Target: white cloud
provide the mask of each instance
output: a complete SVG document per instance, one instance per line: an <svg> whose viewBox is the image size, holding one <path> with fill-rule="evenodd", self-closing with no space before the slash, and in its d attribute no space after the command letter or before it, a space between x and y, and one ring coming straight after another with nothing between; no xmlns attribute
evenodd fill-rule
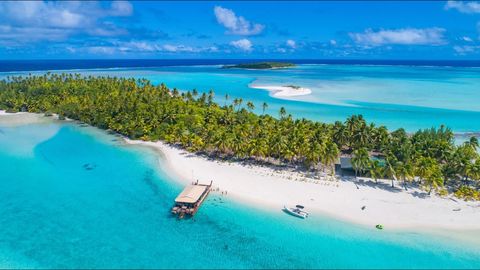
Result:
<svg viewBox="0 0 480 270"><path fill-rule="evenodd" d="M463 13L480 13L480 2L470 1L471 2L455 1L447 1L445 8L447 10L451 9L455 9Z"/></svg>
<svg viewBox="0 0 480 270"><path fill-rule="evenodd" d="M38 41L42 40L47 41L57 41L66 40L68 36L72 31L67 29L51 28L27 27L13 27L9 25L0 25L0 44L4 45L13 46L18 46L19 43L25 43Z"/></svg>
<svg viewBox="0 0 480 270"><path fill-rule="evenodd" d="M461 37L462 40L468 42L473 42L473 41L470 37L466 36Z"/></svg>
<svg viewBox="0 0 480 270"><path fill-rule="evenodd" d="M11 31L0 30L0 41L5 42L6 37L14 35L14 32L23 34L17 34L18 38L17 43L32 41L46 40L50 41L57 40L62 40L71 35L77 33L87 33L91 35L106 36L114 36L127 33L126 30L117 28L111 23L105 23L100 20L104 18L120 16L128 16L132 14L133 8L129 2L123 1L113 1L110 6L104 7L97 2L85 1L60 1L56 2L50 1L6 1L0 3L0 25L9 26Z"/></svg>
<svg viewBox="0 0 480 270"><path fill-rule="evenodd" d="M131 4L127 1L113 1L111 5L111 9L110 14L112 16L128 16L132 15L133 11L133 8Z"/></svg>
<svg viewBox="0 0 480 270"><path fill-rule="evenodd" d="M163 50L167 51L168 52L193 52L194 50L194 48L189 46L181 45L175 45L167 44L162 46Z"/></svg>
<svg viewBox="0 0 480 270"><path fill-rule="evenodd" d="M237 16L232 10L224 8L220 6L214 6L214 13L216 17L218 23L222 25L227 29L228 29L228 33L232 34L241 35L256 35L261 33L265 27L264 25L253 23L251 23L241 16Z"/></svg>
<svg viewBox="0 0 480 270"><path fill-rule="evenodd" d="M167 44L161 45L155 42L143 41L134 41L124 42L118 41L107 45L99 46L89 46L82 48L76 49L75 51L68 48L67 49L70 53L77 52L85 52L93 54L105 54L124 53L124 54L133 52L138 53L188 53L209 52L214 53L220 51L216 46L198 47L187 46L182 44L178 45Z"/></svg>
<svg viewBox="0 0 480 270"><path fill-rule="evenodd" d="M92 54L105 54L110 55L114 54L117 50L117 48L116 47L106 46L93 46L85 48L87 51Z"/></svg>
<svg viewBox="0 0 480 270"><path fill-rule="evenodd" d="M454 46L453 48L458 55L465 55L478 52L480 50L480 46L474 46L466 45L464 46Z"/></svg>
<svg viewBox="0 0 480 270"><path fill-rule="evenodd" d="M36 1L9 1L0 3L0 11L2 11L3 19L12 25L20 26L41 27L75 28L79 27L83 23L90 24L90 18L75 10L79 5L73 6L72 3L59 3Z"/></svg>
<svg viewBox="0 0 480 270"><path fill-rule="evenodd" d="M132 41L125 43L122 45L130 50L144 52L152 52L159 51L160 49L160 47L156 44L143 41Z"/></svg>
<svg viewBox="0 0 480 270"><path fill-rule="evenodd" d="M247 39L241 39L239 40L230 42L230 46L231 45L236 48L244 51L249 52L253 50L251 41L250 41Z"/></svg>
<svg viewBox="0 0 480 270"><path fill-rule="evenodd" d="M335 45L337 44L336 40L333 40L333 39L329 41L330 45L336 46Z"/></svg>
<svg viewBox="0 0 480 270"><path fill-rule="evenodd" d="M296 42L293 40L290 39L286 41L286 45L291 48L294 49L296 48Z"/></svg>
<svg viewBox="0 0 480 270"><path fill-rule="evenodd" d="M284 48L280 48L282 47L278 48L277 47L277 52L284 53L285 53L288 51Z"/></svg>
<svg viewBox="0 0 480 270"><path fill-rule="evenodd" d="M436 27L432 28L419 29L415 28L408 28L392 30L385 30L373 31L371 28L362 33L349 33L350 37L357 43L365 45L376 46L388 44L415 45L438 45L445 44L444 35L445 29Z"/></svg>
<svg viewBox="0 0 480 270"><path fill-rule="evenodd" d="M217 52L219 51L217 47L216 46L198 47L186 46L181 44L179 45L175 45L167 44L162 46L163 51L172 52L189 52L193 53L202 52Z"/></svg>

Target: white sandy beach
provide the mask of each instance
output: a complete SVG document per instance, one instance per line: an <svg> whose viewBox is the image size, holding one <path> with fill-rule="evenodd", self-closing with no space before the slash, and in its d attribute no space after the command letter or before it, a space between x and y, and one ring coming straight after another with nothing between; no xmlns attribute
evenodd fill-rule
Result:
<svg viewBox="0 0 480 270"><path fill-rule="evenodd" d="M168 145L162 142L148 142L125 139L127 143L145 145L159 150L163 155L164 162L169 172L173 173L184 185L198 179L201 183L208 183L213 179L215 187L228 192L228 197L266 210L279 211L286 205L303 204L314 216L315 213L326 214L341 219L371 227L381 224L390 229L398 229L433 230L437 229L452 230L459 232L472 231L480 231L480 202L467 202L450 197L445 198L434 195L428 196L425 191L411 188L406 192L397 182L395 190L390 187L390 181L381 182L377 184L367 180L356 182L352 179L318 179L300 172L295 172L289 169L276 170L269 167L242 164L234 162L214 161ZM11 125L21 125L38 122L51 121L47 118L40 114L22 113L10 114L0 110L0 120ZM363 211L362 206L367 207Z"/></svg>
<svg viewBox="0 0 480 270"><path fill-rule="evenodd" d="M308 95L312 93L311 89L307 88L296 88L288 86L271 86L250 85L249 87L257 89L261 89L269 91L271 96L276 97L290 97Z"/></svg>
<svg viewBox="0 0 480 270"><path fill-rule="evenodd" d="M381 182L377 186L372 182L366 181L358 183L358 190L353 180L320 180L307 177L301 173L285 170L276 171L271 168L218 161L211 161L160 142L149 142L126 140L130 144L138 144L147 145L158 149L164 154L168 167L186 184L193 182L192 175L202 183L208 183L213 180L214 186L228 192L227 196L255 206L279 212L284 205L291 205L302 204L314 215L318 213L330 215L337 218L372 227L377 224L381 224L390 229L442 229L460 231L475 231L480 230L480 202L467 202L452 198L444 198L433 195L428 196L425 191L410 188L407 192L400 187L391 190L390 181ZM367 207L363 211L362 206Z"/></svg>
<svg viewBox="0 0 480 270"><path fill-rule="evenodd" d="M0 124L4 126L14 126L35 123L48 121L48 118L45 117L41 114L28 113L24 112L12 113L8 113L2 110L0 110Z"/></svg>

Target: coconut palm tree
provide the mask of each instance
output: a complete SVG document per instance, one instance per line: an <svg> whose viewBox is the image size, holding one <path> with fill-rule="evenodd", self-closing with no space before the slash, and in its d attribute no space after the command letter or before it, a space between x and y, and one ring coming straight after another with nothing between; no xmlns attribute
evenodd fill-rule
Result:
<svg viewBox="0 0 480 270"><path fill-rule="evenodd" d="M268 108L268 104L265 102L263 102L262 107L262 114L264 115L265 114L265 110Z"/></svg>
<svg viewBox="0 0 480 270"><path fill-rule="evenodd" d="M385 161L385 166L384 170L385 176L390 178L391 180L391 187L394 188L394 181L397 180L397 171L395 170L396 166L396 164L398 161L394 155L390 154L386 156Z"/></svg>
<svg viewBox="0 0 480 270"><path fill-rule="evenodd" d="M365 148L361 148L353 151L353 155L351 159L351 163L353 168L355 172L355 177L359 176L358 175L358 172L363 173L368 167L370 160L369 154L367 150Z"/></svg>
<svg viewBox="0 0 480 270"><path fill-rule="evenodd" d="M226 93L224 97L225 97L224 107L225 105L226 107L229 97L229 95L227 94Z"/></svg>
<svg viewBox="0 0 480 270"><path fill-rule="evenodd" d="M414 169L411 163L405 163L401 161L398 161L395 165L395 170L400 177L402 179L405 190L407 190L407 182L411 181L413 179L414 175Z"/></svg>
<svg viewBox="0 0 480 270"><path fill-rule="evenodd" d="M430 166L428 170L428 173L425 177L424 181L425 185L429 186L429 189L428 194L430 195L432 190L443 186L443 179L442 175L441 168L437 162L433 161Z"/></svg>
<svg viewBox="0 0 480 270"><path fill-rule="evenodd" d="M282 119L284 119L286 115L286 109L283 107L281 107L279 112L281 120Z"/></svg>
<svg viewBox="0 0 480 270"><path fill-rule="evenodd" d="M478 137L473 136L471 137L470 138L468 142L465 142L475 150L479 147L479 142L477 138Z"/></svg>
<svg viewBox="0 0 480 270"><path fill-rule="evenodd" d="M337 160L339 155L339 150L336 144L332 141L328 141L325 145L325 149L324 154L322 159L324 163L327 167L331 167L331 172L333 177L335 173L335 169L334 165Z"/></svg>
<svg viewBox="0 0 480 270"><path fill-rule="evenodd" d="M254 104L250 101L248 101L246 105L247 105L247 108L251 111L253 111L255 108Z"/></svg>
<svg viewBox="0 0 480 270"><path fill-rule="evenodd" d="M209 90L208 94L208 98L207 100L209 105L211 105L213 103L213 99L215 95L214 96L214 92L213 90Z"/></svg>
<svg viewBox="0 0 480 270"><path fill-rule="evenodd" d="M371 177L375 180L375 183L378 183L378 179L383 177L384 173L383 168L380 163L379 160L375 159L373 160L371 160L369 166L369 173Z"/></svg>

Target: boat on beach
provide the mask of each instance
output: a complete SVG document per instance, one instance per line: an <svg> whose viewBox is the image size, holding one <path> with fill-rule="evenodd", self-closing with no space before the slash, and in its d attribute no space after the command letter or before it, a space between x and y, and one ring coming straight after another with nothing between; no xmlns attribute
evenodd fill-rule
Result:
<svg viewBox="0 0 480 270"><path fill-rule="evenodd" d="M290 207L284 206L283 211L293 216L298 217L304 219L308 217L309 215L309 213L308 212L304 210L304 206L300 205L296 205L295 207Z"/></svg>

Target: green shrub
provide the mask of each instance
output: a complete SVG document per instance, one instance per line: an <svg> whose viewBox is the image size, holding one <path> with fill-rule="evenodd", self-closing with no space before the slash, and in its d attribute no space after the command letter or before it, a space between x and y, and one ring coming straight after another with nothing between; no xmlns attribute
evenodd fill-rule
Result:
<svg viewBox="0 0 480 270"><path fill-rule="evenodd" d="M463 186L461 187L453 194L457 197L466 200L480 200L480 191L474 188L466 186Z"/></svg>

